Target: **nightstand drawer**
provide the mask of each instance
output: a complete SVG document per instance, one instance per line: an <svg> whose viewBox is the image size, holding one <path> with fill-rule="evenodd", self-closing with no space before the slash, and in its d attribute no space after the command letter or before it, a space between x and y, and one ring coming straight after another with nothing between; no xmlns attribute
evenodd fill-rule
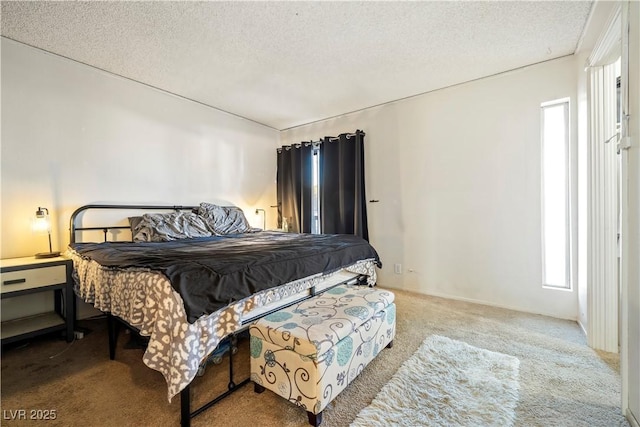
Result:
<svg viewBox="0 0 640 427"><path fill-rule="evenodd" d="M1 293L13 292L21 290L30 289L41 287L66 283L66 267L63 265L56 266L28 269L3 273L0 275L1 285Z"/></svg>

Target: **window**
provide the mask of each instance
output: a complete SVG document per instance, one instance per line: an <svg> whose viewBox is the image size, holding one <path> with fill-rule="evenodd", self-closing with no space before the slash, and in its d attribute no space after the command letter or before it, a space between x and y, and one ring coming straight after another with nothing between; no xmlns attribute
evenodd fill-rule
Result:
<svg viewBox="0 0 640 427"><path fill-rule="evenodd" d="M542 104L541 109L542 141L542 240L543 286L557 288L571 289L571 252L570 189L569 100L563 99Z"/></svg>
<svg viewBox="0 0 640 427"><path fill-rule="evenodd" d="M311 234L320 234L320 191L319 193L320 185L319 179L320 173L320 148L317 144L313 146L312 169L312 179L311 212Z"/></svg>

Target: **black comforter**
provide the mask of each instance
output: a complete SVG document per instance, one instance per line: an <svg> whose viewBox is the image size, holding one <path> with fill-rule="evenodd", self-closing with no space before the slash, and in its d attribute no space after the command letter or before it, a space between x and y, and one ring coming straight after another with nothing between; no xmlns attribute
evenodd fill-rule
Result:
<svg viewBox="0 0 640 427"><path fill-rule="evenodd" d="M168 277L173 287L183 298L188 321L192 323L203 315L212 313L232 302L249 296L260 291L319 273L335 271L360 260L373 259L381 266L379 257L374 248L362 238L351 235L318 235L260 232L229 236L179 240L157 243L108 242L104 243L75 243L70 246L82 256L95 261L103 266L121 268L142 267L161 272Z"/></svg>

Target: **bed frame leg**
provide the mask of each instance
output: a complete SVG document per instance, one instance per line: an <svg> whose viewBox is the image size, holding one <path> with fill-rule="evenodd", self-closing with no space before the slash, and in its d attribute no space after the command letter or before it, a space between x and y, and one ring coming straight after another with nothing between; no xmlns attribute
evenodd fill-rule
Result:
<svg viewBox="0 0 640 427"><path fill-rule="evenodd" d="M392 340L387 344L386 348L393 348L393 340Z"/></svg>
<svg viewBox="0 0 640 427"><path fill-rule="evenodd" d="M109 355L111 360L115 360L115 356L118 336L119 332L119 323L116 319L111 313L107 313L107 320L109 343Z"/></svg>
<svg viewBox="0 0 640 427"><path fill-rule="evenodd" d="M234 378L233 357L233 350L237 345L237 338L235 334L230 336L229 349L229 377L228 390L235 389L236 385L233 379Z"/></svg>
<svg viewBox="0 0 640 427"><path fill-rule="evenodd" d="M190 406L190 385L188 385L180 392L181 406L181 427L190 427L191 413Z"/></svg>

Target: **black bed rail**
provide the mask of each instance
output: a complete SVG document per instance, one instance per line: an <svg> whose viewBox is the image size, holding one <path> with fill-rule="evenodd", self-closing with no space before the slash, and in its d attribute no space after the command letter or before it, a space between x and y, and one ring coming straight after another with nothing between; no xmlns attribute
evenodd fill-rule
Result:
<svg viewBox="0 0 640 427"><path fill-rule="evenodd" d="M76 243L76 231L92 231L101 230L104 234L104 241L107 241L107 234L109 230L125 229L129 229L129 226L121 225L111 225L91 227L81 227L76 225L76 221L79 214L85 211L93 209L133 210L173 210L177 211L184 210L190 210L197 209L199 206L166 205L128 205L94 204L89 204L80 207L73 212L70 218L70 225L69 229L70 233L70 243Z"/></svg>

